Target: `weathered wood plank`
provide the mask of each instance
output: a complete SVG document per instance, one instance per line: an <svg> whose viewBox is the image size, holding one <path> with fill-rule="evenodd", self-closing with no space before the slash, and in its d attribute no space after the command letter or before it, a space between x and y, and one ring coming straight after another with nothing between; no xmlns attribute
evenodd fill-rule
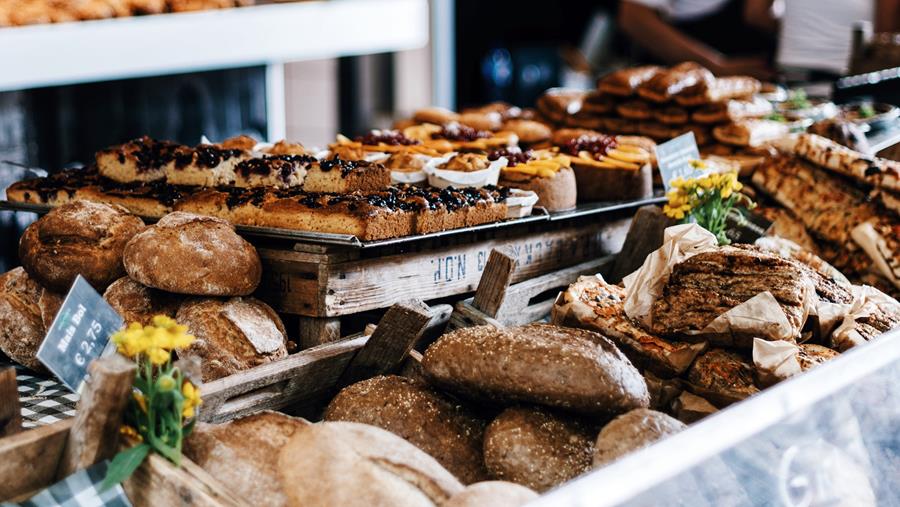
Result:
<svg viewBox="0 0 900 507"><path fill-rule="evenodd" d="M502 250L494 249L490 254L487 264L483 272L474 296L473 305L489 316L495 317L506 297L507 290L509 287L516 268L516 262L511 251L507 249Z"/></svg>
<svg viewBox="0 0 900 507"><path fill-rule="evenodd" d="M668 227L676 224L676 221L664 215L661 208L655 205L650 205L639 208L632 221L621 251L612 267L608 281L612 283L618 283L626 276L641 266L648 254L660 247L663 241L664 230Z"/></svg>
<svg viewBox="0 0 900 507"><path fill-rule="evenodd" d="M12 435L21 431L21 407L17 390L16 369L11 367L0 370L0 437Z"/></svg>
<svg viewBox="0 0 900 507"><path fill-rule="evenodd" d="M6 501L51 485L55 480L57 468L74 421L70 419L53 424L39 427L0 439L0 501Z"/></svg>
<svg viewBox="0 0 900 507"><path fill-rule="evenodd" d="M78 403L72 429L57 470L57 477L61 479L77 471L88 467L104 459L110 458L116 454L118 447L118 438L124 410L131 395L131 390L137 365L121 356L116 354L94 361L88 368L89 376Z"/></svg>
<svg viewBox="0 0 900 507"><path fill-rule="evenodd" d="M151 454L148 458L122 486L134 507L178 506L191 507L246 507L247 504L230 494L218 481L197 465L186 458L182 460L181 466L177 468L171 463L159 455Z"/></svg>

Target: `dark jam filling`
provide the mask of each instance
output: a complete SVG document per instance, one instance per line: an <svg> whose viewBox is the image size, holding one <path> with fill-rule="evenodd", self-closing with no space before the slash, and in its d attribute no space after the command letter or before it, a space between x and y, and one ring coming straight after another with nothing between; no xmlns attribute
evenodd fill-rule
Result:
<svg viewBox="0 0 900 507"><path fill-rule="evenodd" d="M254 174L264 176L275 175L283 182L288 183L291 176L300 165L308 166L317 160L309 155L276 155L250 159L240 162L236 167L236 172L245 178Z"/></svg>
<svg viewBox="0 0 900 507"><path fill-rule="evenodd" d="M195 156L196 163L198 166L210 168L218 166L221 162L241 155L245 151L236 149L221 149L211 145L199 145L193 149Z"/></svg>
<svg viewBox="0 0 900 507"><path fill-rule="evenodd" d="M230 187L223 190L229 195L226 198L226 206L230 209L243 204L250 203L255 206L260 206L265 200L268 190L264 187L248 189Z"/></svg>
<svg viewBox="0 0 900 507"><path fill-rule="evenodd" d="M328 172L335 168L340 169L342 177L345 177L358 168L369 168L382 166L379 164L362 160L347 160L340 158L337 154L333 158L320 161L319 166L323 172Z"/></svg>
<svg viewBox="0 0 900 507"><path fill-rule="evenodd" d="M600 135L583 135L576 138L568 140L562 147L563 151L576 157L582 151L586 151L596 156L601 156L605 155L611 150L617 147L616 137Z"/></svg>
<svg viewBox="0 0 900 507"><path fill-rule="evenodd" d="M164 141L156 141L147 136L136 139L125 145L125 148L129 147L133 147L131 153L135 158L137 171L144 172L157 169L171 161L175 153L181 146L175 143ZM119 151L119 162L124 164L126 155L123 151Z"/></svg>
<svg viewBox="0 0 900 507"><path fill-rule="evenodd" d="M506 157L508 161L507 167L511 167L520 164L524 164L533 159L533 150L527 150L524 151L517 147L512 147L493 150L487 156L488 160L495 161L502 157Z"/></svg>
<svg viewBox="0 0 900 507"><path fill-rule="evenodd" d="M481 131L468 126L457 123L453 123L442 126L442 130L432 135L433 139L444 139L452 141L462 141L467 142L491 137L490 132Z"/></svg>
<svg viewBox="0 0 900 507"><path fill-rule="evenodd" d="M438 191L407 185L399 187L392 187L384 191L366 194L357 192L346 194L327 194L313 193L302 195L297 202L306 207L315 209L346 204L349 211L356 211L363 205L394 211L419 211L426 208L432 210L445 209L452 211L468 206L474 206L483 201L503 202L507 199L509 192L507 188L492 186L457 189L451 187Z"/></svg>
<svg viewBox="0 0 900 507"><path fill-rule="evenodd" d="M408 138L400 132L395 130L382 130L378 131L373 131L363 136L357 137L354 140L365 145L378 145L379 143L396 146L401 145L406 146L422 144L419 140Z"/></svg>

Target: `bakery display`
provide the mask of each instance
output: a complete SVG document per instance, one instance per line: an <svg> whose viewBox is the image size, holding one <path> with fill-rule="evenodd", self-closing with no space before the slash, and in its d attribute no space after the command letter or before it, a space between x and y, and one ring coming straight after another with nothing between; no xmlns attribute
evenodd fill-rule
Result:
<svg viewBox="0 0 900 507"><path fill-rule="evenodd" d="M126 276L111 283L102 296L118 314L128 323L137 322L144 326L150 325L154 316L163 315L174 319L184 296L162 291L148 287Z"/></svg>
<svg viewBox="0 0 900 507"><path fill-rule="evenodd" d="M492 151L488 155L489 160L506 159L506 165L501 168L499 182L501 186L535 192L538 198L537 204L552 212L570 210L576 206L578 192L576 179L569 157L550 150L523 150L516 148Z"/></svg>
<svg viewBox="0 0 900 507"><path fill-rule="evenodd" d="M76 201L55 209L32 224L24 231L19 243L19 256L26 271L41 284L58 292L67 292L77 276L81 275L98 290L103 290L112 282L124 274L123 251L130 240L144 229L144 223L121 207L85 201Z"/></svg>
<svg viewBox="0 0 900 507"><path fill-rule="evenodd" d="M61 2L49 0L18 0L9 6L0 5L0 27L96 20L101 19L159 14L170 12L184 12L239 7L255 4L254 0L131 0L127 1L115 0L97 0L73 2Z"/></svg>

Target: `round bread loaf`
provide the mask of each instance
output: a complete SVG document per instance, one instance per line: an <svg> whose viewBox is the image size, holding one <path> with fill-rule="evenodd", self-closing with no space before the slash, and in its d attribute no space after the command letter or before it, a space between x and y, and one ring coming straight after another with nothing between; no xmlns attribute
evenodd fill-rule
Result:
<svg viewBox="0 0 900 507"><path fill-rule="evenodd" d="M36 371L45 372L45 367L36 358L36 354L62 302L62 297L41 287L21 266L0 276L0 350L14 361Z"/></svg>
<svg viewBox="0 0 900 507"><path fill-rule="evenodd" d="M383 506L436 507L463 490L463 486L433 458L398 436L374 426L345 422L325 422L299 428L277 457L281 483L290 505L309 507L364 507Z"/></svg>
<svg viewBox="0 0 900 507"><path fill-rule="evenodd" d="M102 291L113 281L124 274L122 259L124 246L145 227L141 219L119 206L87 201L76 201L53 209L26 229L19 243L19 257L26 271L41 285L57 292L67 292L79 274L98 290Z"/></svg>
<svg viewBox="0 0 900 507"><path fill-rule="evenodd" d="M327 407L323 417L327 421L346 421L368 424L385 429L403 438L432 456L465 484L486 480L488 476L484 464L482 450L484 430L487 422L478 418L463 406L440 394L429 387L408 378L392 375L376 377L356 383L342 390Z"/></svg>
<svg viewBox="0 0 900 507"><path fill-rule="evenodd" d="M208 298L189 300L183 303L177 313L176 320L187 327L196 339L190 347L178 353L180 357L196 357L200 359L202 379L207 382L287 356L287 343L284 325L276 313L267 304L252 298L233 298L226 300Z"/></svg>
<svg viewBox="0 0 900 507"><path fill-rule="evenodd" d="M568 481L590 470L596 431L587 424L574 418L553 414L543 409L514 407L506 409L492 421L485 432L484 447L484 457L487 468L494 478L517 483L541 492Z"/></svg>
<svg viewBox="0 0 900 507"><path fill-rule="evenodd" d="M238 235L230 223L222 219L182 212L174 212L164 217L157 223L134 237L125 247L124 264L129 276L143 285L174 293L207 296L241 296L251 294L259 284L262 270L259 256L254 247Z"/></svg>
<svg viewBox="0 0 900 507"><path fill-rule="evenodd" d="M126 324L137 323L146 326L151 324L154 316L163 315L174 319L183 299L177 295L150 288L139 283L126 276L115 281L106 290L103 297L110 305L124 320Z"/></svg>
<svg viewBox="0 0 900 507"><path fill-rule="evenodd" d="M598 333L546 324L532 324L500 330L488 325L455 330L442 336L425 351L422 365L430 381L440 387L459 394L486 401L535 403L592 415L613 415L649 405L649 393L643 377L613 343Z"/></svg>
<svg viewBox="0 0 900 507"><path fill-rule="evenodd" d="M487 481L470 485L461 492L451 497L449 501L443 504L442 507L519 507L538 498L538 494L528 488L514 483L502 481Z"/></svg>
<svg viewBox="0 0 900 507"><path fill-rule="evenodd" d="M635 409L616 418L604 427L598 435L593 456L593 464L595 468L604 466L627 454L648 446L661 439L679 432L687 427L684 423L666 414L648 409Z"/></svg>

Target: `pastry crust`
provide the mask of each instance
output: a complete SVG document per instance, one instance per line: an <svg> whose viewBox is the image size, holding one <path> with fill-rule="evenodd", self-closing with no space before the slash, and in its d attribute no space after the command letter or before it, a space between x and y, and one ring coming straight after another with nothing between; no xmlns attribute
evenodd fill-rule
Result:
<svg viewBox="0 0 900 507"><path fill-rule="evenodd" d="M750 97L758 93L761 88L761 83L752 77L744 76L729 76L716 78L711 82L701 82L686 89L675 97L675 101L680 105L686 107L695 106L738 98Z"/></svg>
<svg viewBox="0 0 900 507"><path fill-rule="evenodd" d="M693 62L684 62L665 71L658 72L638 86L637 92L642 98L659 103L667 102L680 93L689 88L696 93L702 92L714 82L715 78L709 70Z"/></svg>
<svg viewBox="0 0 900 507"><path fill-rule="evenodd" d="M619 115L626 119L642 121L640 120L647 120L653 117L655 113L653 107L645 101L637 100L632 100L617 105L616 110Z"/></svg>
<svg viewBox="0 0 900 507"><path fill-rule="evenodd" d="M713 129L713 136L720 142L731 145L756 147L788 135L789 129L787 125L778 121L755 119L747 119L737 122L718 126Z"/></svg>
<svg viewBox="0 0 900 507"><path fill-rule="evenodd" d="M599 80L598 84L598 88L601 92L613 95L625 97L633 95L639 86L652 78L657 74L664 70L658 66L642 66L623 69L608 74Z"/></svg>

